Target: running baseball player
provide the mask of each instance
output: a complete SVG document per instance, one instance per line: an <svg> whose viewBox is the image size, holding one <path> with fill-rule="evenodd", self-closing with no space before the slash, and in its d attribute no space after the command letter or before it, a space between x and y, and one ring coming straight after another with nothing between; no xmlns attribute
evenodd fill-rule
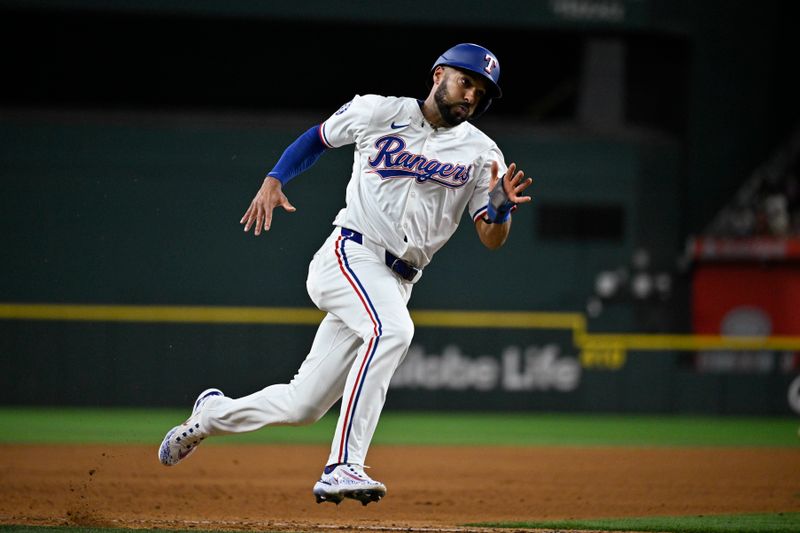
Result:
<svg viewBox="0 0 800 533"><path fill-rule="evenodd" d="M314 125L289 146L266 178L241 220L245 233L253 229L256 236L271 228L274 208L296 211L282 190L290 180L315 163L325 150L354 144L354 165L346 191L346 205L335 218L333 231L310 262L306 290L317 307L326 312L308 354L291 383L271 385L246 397L231 399L215 388L201 392L187 421L167 432L158 452L162 464L173 466L193 453L204 437L253 431L269 425L301 425L316 422L341 398L341 410L325 468L312 490L317 502L340 502L347 497L367 504L385 497L387 486L364 473L366 455L383 407L392 376L407 353L415 329L406 305L413 287L436 252L450 239L465 211L469 213L482 243L491 250L503 245L510 231L512 209L531 198L520 194L532 183L513 163L506 166L502 153L493 141L468 121L481 115L502 92L498 84L501 67L494 53L476 44L466 43L453 46L436 60L430 73L431 88L426 100L358 94L320 125Z"/></svg>

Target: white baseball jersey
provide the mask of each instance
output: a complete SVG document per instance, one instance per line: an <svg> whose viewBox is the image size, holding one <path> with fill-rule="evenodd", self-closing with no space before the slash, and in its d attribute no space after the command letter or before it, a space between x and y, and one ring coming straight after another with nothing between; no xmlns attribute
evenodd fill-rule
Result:
<svg viewBox="0 0 800 533"><path fill-rule="evenodd" d="M466 208L474 220L486 212L492 160L498 162L501 175L506 169L502 153L493 141L469 122L464 122L455 127L434 129L424 118L418 100L411 98L386 97L375 95L356 96L323 123L320 129L321 140L330 148L356 143L351 179L347 187L346 206L337 215L333 224L355 230L371 238L399 257L420 268L424 267L454 233Z"/></svg>

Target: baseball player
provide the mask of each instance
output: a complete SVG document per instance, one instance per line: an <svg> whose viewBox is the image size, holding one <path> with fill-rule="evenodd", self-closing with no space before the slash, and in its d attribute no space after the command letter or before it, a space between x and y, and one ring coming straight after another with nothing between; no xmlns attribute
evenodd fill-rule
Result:
<svg viewBox="0 0 800 533"><path fill-rule="evenodd" d="M469 213L482 243L491 250L503 245L510 231L512 209L531 198L520 194L532 183L512 162L507 167L496 144L468 121L482 114L501 93L499 85L500 63L488 49L468 42L450 48L436 60L430 73L431 88L426 100L358 94L321 124L312 127L287 148L240 219L246 233L253 227L256 236L270 229L274 208L296 211L282 190L290 180L316 162L325 150L355 144L352 175L346 190L346 205L335 218L333 231L310 262L306 290L317 307L325 312L309 353L290 383L272 385L243 398L231 399L215 388L200 393L188 421L169 430L160 446L159 459L165 465L173 465L188 457L207 436L253 431L269 425L300 425L314 423L341 398L341 408L327 463L313 490L317 502L339 502L349 497L365 504L382 499L388 489L364 471L367 452L381 413L392 376L407 353L415 329L406 305L413 287L432 258L454 233L465 210Z"/></svg>

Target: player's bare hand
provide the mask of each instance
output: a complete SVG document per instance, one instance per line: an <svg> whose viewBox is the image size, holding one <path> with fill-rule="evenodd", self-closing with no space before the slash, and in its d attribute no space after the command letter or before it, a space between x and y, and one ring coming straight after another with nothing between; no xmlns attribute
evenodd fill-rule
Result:
<svg viewBox="0 0 800 533"><path fill-rule="evenodd" d="M244 224L244 231L247 232L253 227L255 236L260 235L262 230L269 231L271 225L273 210L279 206L288 212L293 212L297 209L289 202L287 197L283 193L280 181L271 177L267 177L240 221L240 224Z"/></svg>
<svg viewBox="0 0 800 533"><path fill-rule="evenodd" d="M508 167L503 180L504 189L510 201L517 204L531 202L531 196L520 196L521 193L532 184L533 179L524 177L524 172L517 170L516 164L512 162ZM493 161L491 167L491 174L489 190L493 189L499 178L499 165L497 161Z"/></svg>

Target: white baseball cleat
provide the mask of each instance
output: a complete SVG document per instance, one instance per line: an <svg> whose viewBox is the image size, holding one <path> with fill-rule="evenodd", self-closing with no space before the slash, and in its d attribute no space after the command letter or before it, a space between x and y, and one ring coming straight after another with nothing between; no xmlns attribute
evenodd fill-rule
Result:
<svg viewBox="0 0 800 533"><path fill-rule="evenodd" d="M200 415L203 407L207 401L215 397L222 397L223 393L218 389L212 388L204 391L200 394L194 404L191 416L182 424L171 429L164 438L159 449L159 461L166 466L174 466L193 453L201 441L207 436L200 424Z"/></svg>
<svg viewBox="0 0 800 533"><path fill-rule="evenodd" d="M339 504L345 497L360 501L365 506L372 501L376 502L386 495L387 490L385 485L370 478L364 471L364 467L356 464L341 464L333 466L326 467L320 479L312 489L318 504L327 501Z"/></svg>

